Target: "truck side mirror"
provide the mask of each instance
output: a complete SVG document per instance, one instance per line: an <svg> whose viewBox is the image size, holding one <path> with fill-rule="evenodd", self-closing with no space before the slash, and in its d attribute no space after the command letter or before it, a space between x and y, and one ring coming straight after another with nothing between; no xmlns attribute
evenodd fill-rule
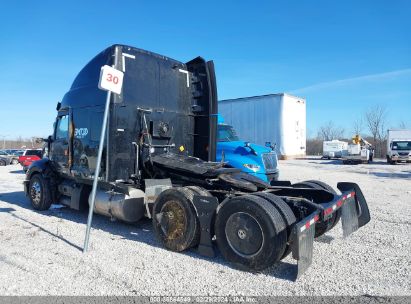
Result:
<svg viewBox="0 0 411 304"><path fill-rule="evenodd" d="M50 135L46 138L35 138L35 142L38 143L43 143L41 142L47 143L51 143L52 141L52 136Z"/></svg>
<svg viewBox="0 0 411 304"><path fill-rule="evenodd" d="M272 144L271 142L267 142L266 141L265 146L270 148L274 151L276 148L276 143Z"/></svg>

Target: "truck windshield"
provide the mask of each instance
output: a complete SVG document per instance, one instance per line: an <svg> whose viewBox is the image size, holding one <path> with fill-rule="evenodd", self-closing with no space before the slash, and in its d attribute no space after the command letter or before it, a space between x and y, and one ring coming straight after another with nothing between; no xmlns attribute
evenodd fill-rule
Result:
<svg viewBox="0 0 411 304"><path fill-rule="evenodd" d="M229 125L218 125L218 131L217 138L218 142L224 142L235 141L239 141L239 139L233 127Z"/></svg>
<svg viewBox="0 0 411 304"><path fill-rule="evenodd" d="M411 150L411 141L394 141L392 145L392 149L395 150Z"/></svg>

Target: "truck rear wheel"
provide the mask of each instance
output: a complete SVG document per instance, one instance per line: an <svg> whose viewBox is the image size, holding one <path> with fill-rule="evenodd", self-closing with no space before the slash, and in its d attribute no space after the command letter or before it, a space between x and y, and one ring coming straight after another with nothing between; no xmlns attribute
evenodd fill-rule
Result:
<svg viewBox="0 0 411 304"><path fill-rule="evenodd" d="M262 192L254 194L253 195L261 197L270 202L273 206L277 208L278 211L281 215L286 225L287 235L287 242L290 238L292 225L296 222L296 218L290 207L279 197L271 193L267 193ZM290 245L286 243L286 247L285 250L280 259L281 260L288 256L292 249Z"/></svg>
<svg viewBox="0 0 411 304"><path fill-rule="evenodd" d="M195 193L191 190L187 188L173 188L164 191L159 195L154 204L153 209L153 225L155 234L165 248L174 251L180 252L192 247L198 245L200 233L200 227L196 212L192 202L193 197Z"/></svg>
<svg viewBox="0 0 411 304"><path fill-rule="evenodd" d="M192 191L197 195L202 196L212 196L211 193L210 193L205 189L201 187L197 186L186 186L188 187L183 187Z"/></svg>
<svg viewBox="0 0 411 304"><path fill-rule="evenodd" d="M318 222L315 227L315 236L316 238L322 235L326 232L333 228L338 222L340 219L341 215L341 211L337 209L337 212L333 213L332 217L329 219L323 222ZM337 194L335 190L330 186L327 184L317 180L308 180L310 181L306 181L294 184L292 186L296 188L308 188L326 190L330 192L335 195L336 194Z"/></svg>
<svg viewBox="0 0 411 304"><path fill-rule="evenodd" d="M318 180L308 180L307 182L313 183L316 184L326 190L335 195L338 195L336 191L329 185L328 184ZM334 215L335 215L335 219L330 229L334 228L339 222L341 217L341 209L340 209L336 211Z"/></svg>
<svg viewBox="0 0 411 304"><path fill-rule="evenodd" d="M35 210L45 211L49 209L52 203L51 189L50 188L49 181L40 174L35 174L30 178L29 189L29 197L32 205Z"/></svg>
<svg viewBox="0 0 411 304"><path fill-rule="evenodd" d="M194 195L210 197L212 196L210 192L206 190L206 189L199 186L186 186L185 189L188 189L195 193L194 194ZM211 225L210 228L210 234L212 238L215 234L214 227L214 225ZM212 218L212 224L215 220L215 212ZM197 241L195 245L198 245L199 241Z"/></svg>
<svg viewBox="0 0 411 304"><path fill-rule="evenodd" d="M268 201L260 197L248 195L233 198L222 204L218 211L215 224L216 240L219 249L224 258L238 268L255 271L262 270L272 265L279 260L285 250L287 239L286 225L281 215L276 208Z"/></svg>

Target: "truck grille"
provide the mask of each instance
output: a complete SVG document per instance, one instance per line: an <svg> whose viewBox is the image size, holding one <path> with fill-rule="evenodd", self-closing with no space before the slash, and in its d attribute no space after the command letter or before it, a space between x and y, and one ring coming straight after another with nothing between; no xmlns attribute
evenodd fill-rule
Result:
<svg viewBox="0 0 411 304"><path fill-rule="evenodd" d="M266 154L262 154L262 157L265 169L267 170L265 171L272 171L277 169L277 157L275 153L264 153Z"/></svg>
<svg viewBox="0 0 411 304"><path fill-rule="evenodd" d="M410 154L407 152L399 152L398 154L401 156L407 156Z"/></svg>

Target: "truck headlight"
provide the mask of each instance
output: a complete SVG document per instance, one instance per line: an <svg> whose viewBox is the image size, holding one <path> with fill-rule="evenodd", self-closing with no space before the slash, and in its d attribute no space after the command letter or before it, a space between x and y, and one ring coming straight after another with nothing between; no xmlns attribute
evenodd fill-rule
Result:
<svg viewBox="0 0 411 304"><path fill-rule="evenodd" d="M243 164L244 167L255 172L259 171L260 167L259 165L251 164Z"/></svg>

